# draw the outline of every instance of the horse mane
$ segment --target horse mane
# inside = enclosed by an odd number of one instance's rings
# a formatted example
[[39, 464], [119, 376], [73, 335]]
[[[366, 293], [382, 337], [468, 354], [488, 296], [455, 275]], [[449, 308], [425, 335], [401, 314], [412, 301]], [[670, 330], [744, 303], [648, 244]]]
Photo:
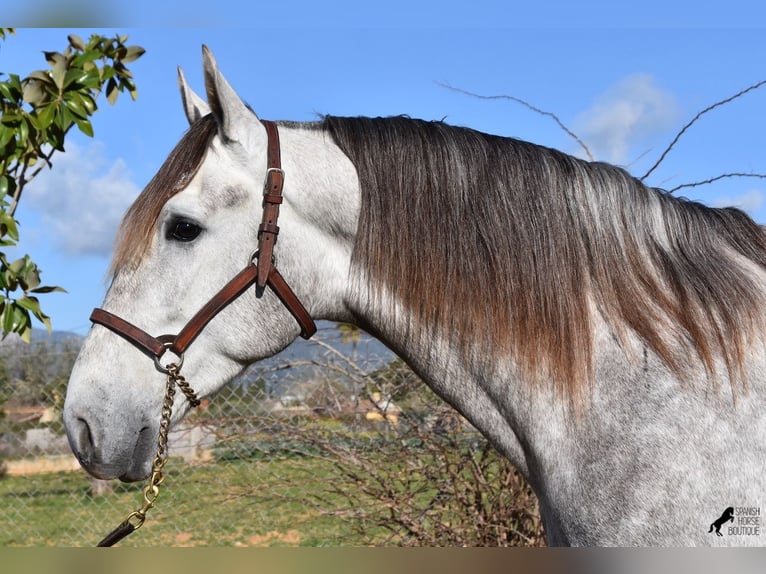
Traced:
[[193, 123], [166, 159], [155, 176], [150, 181], [125, 214], [118, 233], [110, 270], [112, 276], [124, 267], [133, 267], [139, 263], [150, 246], [162, 208], [169, 199], [184, 190], [201, 166], [211, 142], [217, 131], [217, 125], [213, 115], [208, 114]]
[[470, 358], [493, 361], [506, 352], [528, 380], [551, 380], [559, 391], [576, 396], [593, 378], [595, 311], [599, 314], [626, 348], [631, 330], [681, 379], [696, 357], [700, 357], [709, 377], [717, 378], [716, 362], [722, 359], [731, 381], [742, 380], [746, 351], [763, 325], [764, 294], [754, 271], [766, 269], [766, 239], [763, 229], [737, 208], [715, 209], [650, 188], [620, 168], [604, 163], [586, 162], [553, 149], [446, 124], [406, 118], [324, 118], [323, 126], [357, 168], [362, 194], [361, 210], [351, 267], [371, 282], [371, 296], [399, 303], [415, 317], [409, 336], [417, 336], [422, 327], [433, 328]]

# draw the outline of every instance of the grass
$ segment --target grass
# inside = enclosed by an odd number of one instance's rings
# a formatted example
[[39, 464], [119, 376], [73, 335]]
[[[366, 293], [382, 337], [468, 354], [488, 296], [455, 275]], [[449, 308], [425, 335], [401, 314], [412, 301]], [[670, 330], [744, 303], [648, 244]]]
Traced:
[[[297, 488], [311, 493], [333, 477], [333, 470], [330, 464], [318, 458], [302, 457], [215, 463], [191, 466], [176, 460], [169, 461], [167, 478], [155, 508], [151, 509], [143, 527], [125, 540], [121, 546], [173, 545], [178, 546], [330, 546], [363, 544], [356, 533], [341, 520], [296, 502]], [[0, 546], [92, 546], [140, 504], [142, 484], [116, 484], [111, 495], [90, 497], [90, 481], [84, 472], [64, 472], [21, 477], [0, 478]]]
[[[210, 462], [191, 465], [173, 457], [166, 467], [167, 476], [156, 504], [142, 528], [122, 542], [120, 546], [335, 546], [397, 545], [456, 546], [537, 545], [543, 542], [535, 498], [510, 466], [472, 433], [435, 434], [428, 440], [411, 432], [387, 438], [373, 431], [338, 432], [314, 421], [309, 425], [272, 425], [269, 431], [244, 435], [232, 431], [209, 452]], [[112, 483], [114, 492], [99, 497], [91, 494], [92, 483], [84, 471], [0, 477], [0, 546], [92, 546], [141, 505], [143, 484]]]

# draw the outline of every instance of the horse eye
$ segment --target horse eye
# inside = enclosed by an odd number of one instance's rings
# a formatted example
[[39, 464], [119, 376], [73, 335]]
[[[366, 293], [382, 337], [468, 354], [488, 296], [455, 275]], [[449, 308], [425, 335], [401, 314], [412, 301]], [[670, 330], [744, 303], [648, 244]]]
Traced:
[[178, 219], [171, 222], [167, 229], [166, 235], [166, 239], [184, 242], [190, 242], [197, 238], [202, 231], [202, 228], [198, 225], [188, 220], [182, 219]]

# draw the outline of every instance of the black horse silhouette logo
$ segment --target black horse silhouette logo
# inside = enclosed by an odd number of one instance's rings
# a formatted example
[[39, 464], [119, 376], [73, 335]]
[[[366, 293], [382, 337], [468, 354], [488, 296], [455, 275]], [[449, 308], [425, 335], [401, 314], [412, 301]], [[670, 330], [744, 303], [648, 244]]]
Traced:
[[712, 533], [714, 528], [717, 536], [723, 536], [720, 530], [723, 525], [727, 522], [734, 522], [734, 507], [727, 507], [720, 517], [711, 524], [708, 533]]

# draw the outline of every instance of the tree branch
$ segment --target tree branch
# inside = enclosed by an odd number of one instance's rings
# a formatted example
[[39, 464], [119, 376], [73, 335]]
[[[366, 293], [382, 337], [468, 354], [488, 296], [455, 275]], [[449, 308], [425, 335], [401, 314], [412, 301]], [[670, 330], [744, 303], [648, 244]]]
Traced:
[[[9, 208], [8, 213], [13, 217], [18, 206], [21, 196], [24, 187], [36, 177], [45, 167], [52, 168], [51, 158], [56, 151], [56, 148], [51, 147], [50, 151], [46, 154], [39, 148], [37, 159], [42, 161], [32, 172], [28, 178], [24, 177], [30, 164], [26, 161], [23, 162], [23, 167], [21, 173], [17, 179], [17, 187], [13, 195], [11, 204]], [[64, 138], [68, 134], [74, 124], [70, 124], [64, 132]]]
[[[749, 92], [757, 89], [766, 84], [766, 80], [761, 80], [728, 98], [718, 101], [697, 113], [691, 121], [690, 121], [677, 133], [675, 137], [663, 152], [660, 157], [650, 169], [639, 179], [643, 181], [663, 162], [666, 157], [686, 131], [705, 114], [720, 106], [728, 103], [744, 95]], [[710, 182], [701, 182], [694, 184], [686, 184], [677, 188], [690, 187]], [[729, 175], [725, 175], [721, 177], [732, 177]]]
[[534, 112], [544, 116], [550, 117], [564, 132], [577, 142], [577, 143], [584, 151], [590, 161], [594, 161], [594, 157], [587, 145], [561, 121], [559, 117], [551, 112], [540, 109], [534, 106], [523, 99], [507, 95], [498, 95], [488, 96], [475, 93], [459, 88], [453, 86], [445, 82], [435, 82], [440, 86], [459, 93], [480, 99], [489, 100], [499, 100], [497, 99], [509, 100], [522, 105]]
[[681, 189], [695, 187], [712, 183], [725, 178], [742, 177], [748, 177], [753, 178], [766, 179], [766, 174], [732, 172], [734, 173], [726, 173], [704, 180], [696, 182], [681, 184], [667, 191], [671, 194]]

